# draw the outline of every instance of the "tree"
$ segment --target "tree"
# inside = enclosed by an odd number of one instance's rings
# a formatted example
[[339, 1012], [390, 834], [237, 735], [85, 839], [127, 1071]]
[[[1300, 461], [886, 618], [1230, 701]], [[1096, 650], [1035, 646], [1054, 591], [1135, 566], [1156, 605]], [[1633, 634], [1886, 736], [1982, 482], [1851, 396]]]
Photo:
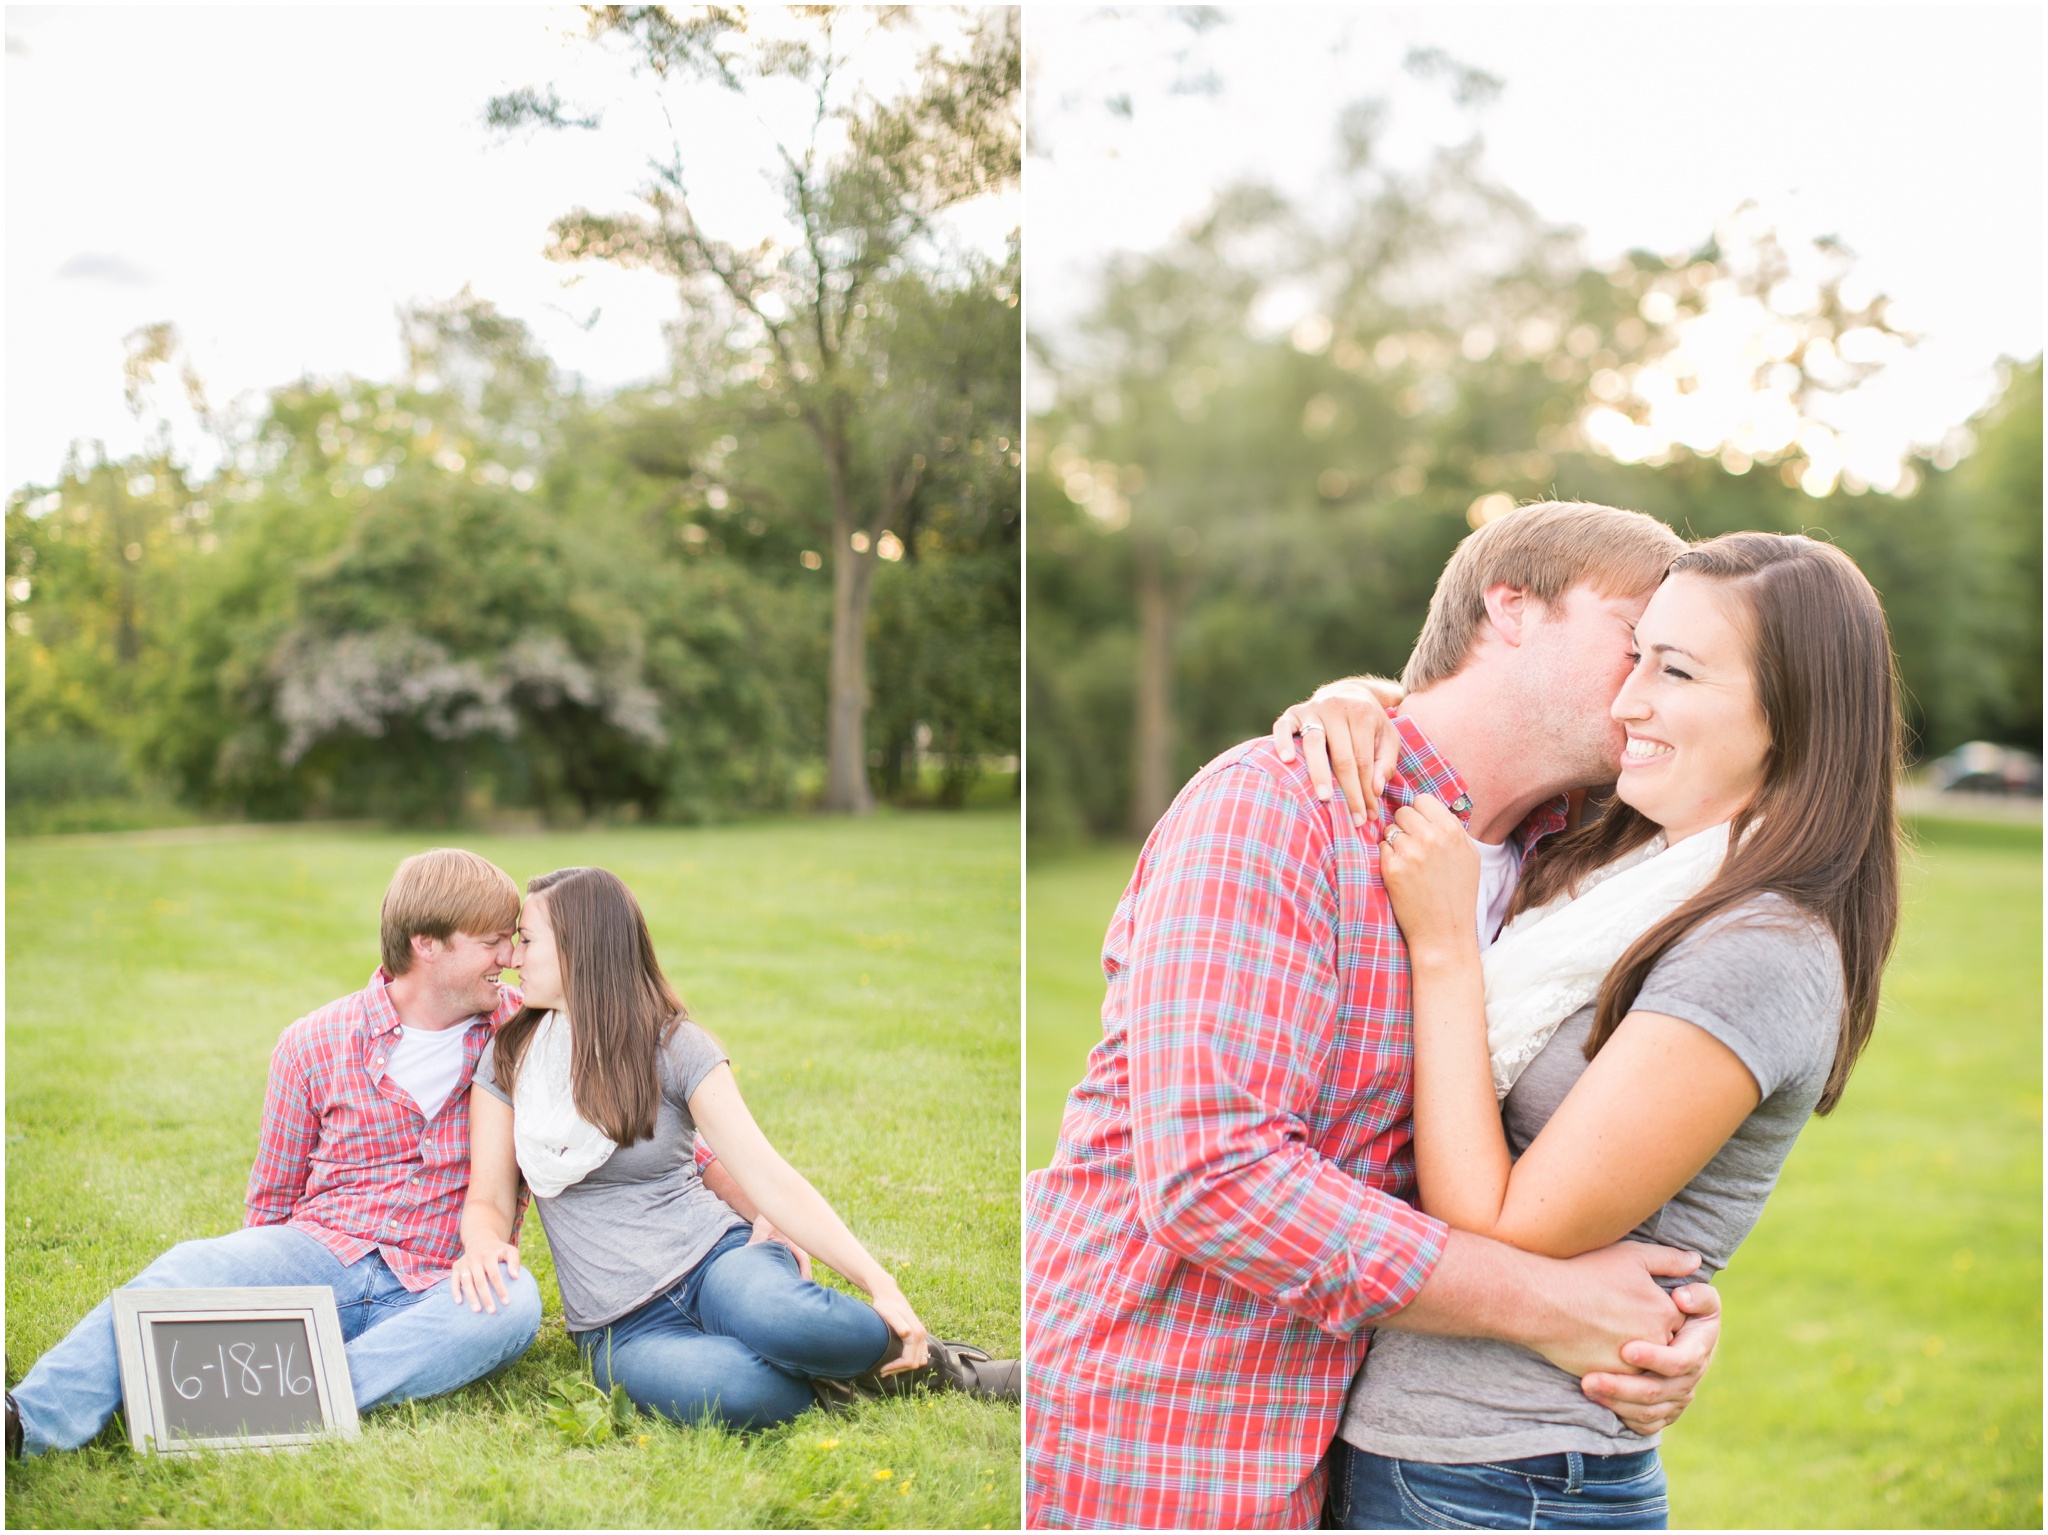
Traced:
[[[1862, 564], [1886, 600], [1918, 723], [1931, 743], [1988, 714], [1977, 700], [2010, 692], [1996, 654], [2027, 655], [2025, 643], [1980, 643], [1952, 615], [1980, 610], [2008, 627], [2028, 608], [2025, 592], [1994, 597], [1984, 572], [2024, 564], [2026, 520], [1983, 527], [1978, 495], [1941, 497], [1925, 463], [1886, 482], [1857, 478], [1824, 420], [1830, 395], [1856, 385], [1899, 349], [1881, 295], [1853, 296], [1851, 255], [1835, 241], [1792, 250], [1745, 208], [1689, 253], [1636, 253], [1602, 268], [1482, 173], [1476, 140], [1404, 173], [1377, 158], [1378, 113], [1367, 105], [1344, 119], [1329, 211], [1313, 219], [1261, 187], [1235, 187], [1168, 247], [1108, 264], [1095, 309], [1058, 348], [1032, 340], [1058, 385], [1057, 403], [1033, 424], [1030, 665], [1032, 830], [1148, 831], [1178, 782], [1207, 755], [1266, 726], [1276, 708], [1339, 671], [1398, 669], [1421, 623], [1437, 573], [1461, 536], [1519, 502], [1558, 496], [1642, 508], [1694, 537], [1744, 526], [1831, 534]], [[2008, 466], [2028, 463], [2024, 433], [2038, 430], [2039, 406], [1999, 415], [1984, 440], [2013, 443]], [[1720, 362], [1731, 387], [1699, 392], [1703, 331], [1741, 340]], [[2038, 508], [2038, 494], [2008, 467], [1997, 474], [2006, 505]], [[1293, 296], [1291, 324], [1267, 319], [1273, 295]], [[1718, 416], [1694, 406], [1733, 398], [1751, 407]]]
[[[910, 347], [906, 313], [991, 277], [979, 263], [949, 254], [939, 223], [946, 210], [1018, 180], [1020, 36], [1014, 9], [985, 12], [967, 28], [961, 52], [928, 51], [915, 89], [892, 101], [844, 96], [841, 85], [859, 50], [843, 36], [861, 18], [874, 27], [897, 24], [901, 13], [802, 7], [799, 32], [780, 31], [741, 8], [595, 7], [589, 12], [592, 39], [616, 39], [659, 86], [675, 80], [707, 84], [740, 96], [772, 80], [800, 86], [813, 106], [806, 142], [777, 144], [779, 190], [796, 239], [743, 245], [711, 235], [695, 215], [680, 146], [655, 165], [638, 213], [600, 214], [578, 208], [557, 221], [548, 255], [561, 261], [600, 259], [665, 272], [682, 285], [697, 346], [690, 362], [717, 385], [754, 384], [765, 406], [803, 424], [823, 464], [829, 498], [833, 601], [825, 807], [858, 814], [872, 809], [866, 742], [868, 614], [876, 559], [948, 440], [953, 401], [919, 383], [932, 359]], [[487, 118], [499, 128], [588, 126], [594, 119], [565, 112], [555, 92], [528, 88], [492, 101]], [[1016, 306], [1014, 279], [1002, 299]]]

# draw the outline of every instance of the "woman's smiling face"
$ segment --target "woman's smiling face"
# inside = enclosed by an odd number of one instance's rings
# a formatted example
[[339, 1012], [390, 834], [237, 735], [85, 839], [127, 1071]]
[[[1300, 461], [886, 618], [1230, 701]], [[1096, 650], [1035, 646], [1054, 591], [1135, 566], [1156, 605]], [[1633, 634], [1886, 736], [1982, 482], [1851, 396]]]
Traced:
[[520, 975], [520, 989], [526, 1005], [541, 1009], [559, 1009], [565, 1006], [559, 958], [544, 895], [529, 895], [522, 907], [513, 962]]
[[1726, 821], [1750, 802], [1762, 784], [1771, 741], [1751, 665], [1747, 611], [1731, 584], [1680, 572], [1661, 584], [1636, 625], [1635, 663], [1611, 710], [1628, 736], [1617, 787], [1617, 797], [1663, 827], [1672, 843]]

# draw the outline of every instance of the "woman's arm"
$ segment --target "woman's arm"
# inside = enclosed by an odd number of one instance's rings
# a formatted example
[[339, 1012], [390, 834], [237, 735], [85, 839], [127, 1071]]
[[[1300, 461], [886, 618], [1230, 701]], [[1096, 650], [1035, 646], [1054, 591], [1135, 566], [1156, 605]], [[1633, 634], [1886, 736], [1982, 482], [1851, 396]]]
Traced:
[[470, 1109], [471, 1167], [467, 1195], [459, 1222], [462, 1251], [451, 1268], [451, 1289], [458, 1304], [466, 1298], [472, 1310], [496, 1311], [496, 1301], [509, 1301], [509, 1293], [497, 1267], [501, 1260], [515, 1279], [519, 1271], [519, 1252], [512, 1239], [519, 1176], [513, 1138], [513, 1109], [481, 1086], [472, 1086]]
[[1415, 1148], [1421, 1208], [1449, 1224], [1546, 1256], [1571, 1257], [1619, 1241], [1692, 1179], [1758, 1104], [1758, 1085], [1733, 1051], [1704, 1031], [1679, 1019], [1640, 1011], [1628, 1015], [1519, 1161], [1510, 1156], [1490, 1075], [1479, 949], [1473, 922], [1477, 883], [1476, 855], [1461, 824], [1435, 800], [1426, 797], [1396, 814], [1397, 835], [1382, 846], [1381, 871], [1409, 947], [1415, 1029]]
[[800, 1276], [807, 1280], [813, 1277], [810, 1255], [799, 1245], [778, 1230], [746, 1194], [720, 1160], [715, 1158], [702, 1167], [700, 1175], [705, 1187], [743, 1218], [752, 1223], [753, 1231], [749, 1245], [772, 1241], [788, 1247], [797, 1260]]
[[877, 1312], [905, 1343], [902, 1357], [889, 1369], [921, 1367], [926, 1361], [925, 1330], [893, 1277], [874, 1260], [827, 1202], [768, 1142], [743, 1102], [730, 1068], [722, 1062], [703, 1078], [687, 1103], [699, 1130], [745, 1195], [780, 1231], [868, 1293]]

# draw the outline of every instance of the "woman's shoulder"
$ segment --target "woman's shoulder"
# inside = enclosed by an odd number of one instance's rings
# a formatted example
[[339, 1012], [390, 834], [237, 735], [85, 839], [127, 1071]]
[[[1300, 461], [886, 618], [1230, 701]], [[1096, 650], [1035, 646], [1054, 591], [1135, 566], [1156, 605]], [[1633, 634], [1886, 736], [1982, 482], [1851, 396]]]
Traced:
[[1783, 895], [1766, 890], [1700, 924], [1671, 947], [1647, 976], [1633, 1005], [1639, 1009], [1687, 1019], [1728, 1044], [1749, 1067], [1766, 1097], [1778, 1086], [1824, 1076], [1833, 1057], [1844, 1011], [1844, 983], [1838, 946], [1826, 923]]
[[1767, 956], [1800, 969], [1840, 971], [1839, 947], [1827, 922], [1779, 891], [1766, 889], [1754, 893], [1692, 929], [1674, 944], [1667, 957], [1738, 959], [1747, 965]]
[[680, 1100], [686, 1100], [711, 1070], [729, 1059], [719, 1042], [685, 1014], [680, 1014], [672, 1021], [661, 1051], [664, 1085]]

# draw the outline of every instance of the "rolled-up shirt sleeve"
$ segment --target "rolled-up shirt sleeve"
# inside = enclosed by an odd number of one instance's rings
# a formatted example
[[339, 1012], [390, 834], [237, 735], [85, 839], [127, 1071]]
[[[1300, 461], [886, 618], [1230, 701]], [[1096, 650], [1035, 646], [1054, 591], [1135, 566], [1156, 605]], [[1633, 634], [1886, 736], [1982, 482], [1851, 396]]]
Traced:
[[1442, 1254], [1444, 1226], [1391, 1195], [1350, 1175], [1312, 1146], [1306, 1117], [1337, 1055], [1340, 1006], [1339, 924], [1329, 827], [1264, 772], [1244, 765], [1212, 774], [1187, 792], [1151, 850], [1125, 967], [1132, 1134], [1140, 1213], [1149, 1237], [1192, 1262], [1340, 1336], [1408, 1305]]
[[259, 1145], [245, 1196], [245, 1227], [281, 1224], [289, 1221], [307, 1185], [312, 1154], [320, 1132], [319, 1118], [310, 1103], [306, 1079], [287, 1032], [273, 1051], [259, 1135]]

